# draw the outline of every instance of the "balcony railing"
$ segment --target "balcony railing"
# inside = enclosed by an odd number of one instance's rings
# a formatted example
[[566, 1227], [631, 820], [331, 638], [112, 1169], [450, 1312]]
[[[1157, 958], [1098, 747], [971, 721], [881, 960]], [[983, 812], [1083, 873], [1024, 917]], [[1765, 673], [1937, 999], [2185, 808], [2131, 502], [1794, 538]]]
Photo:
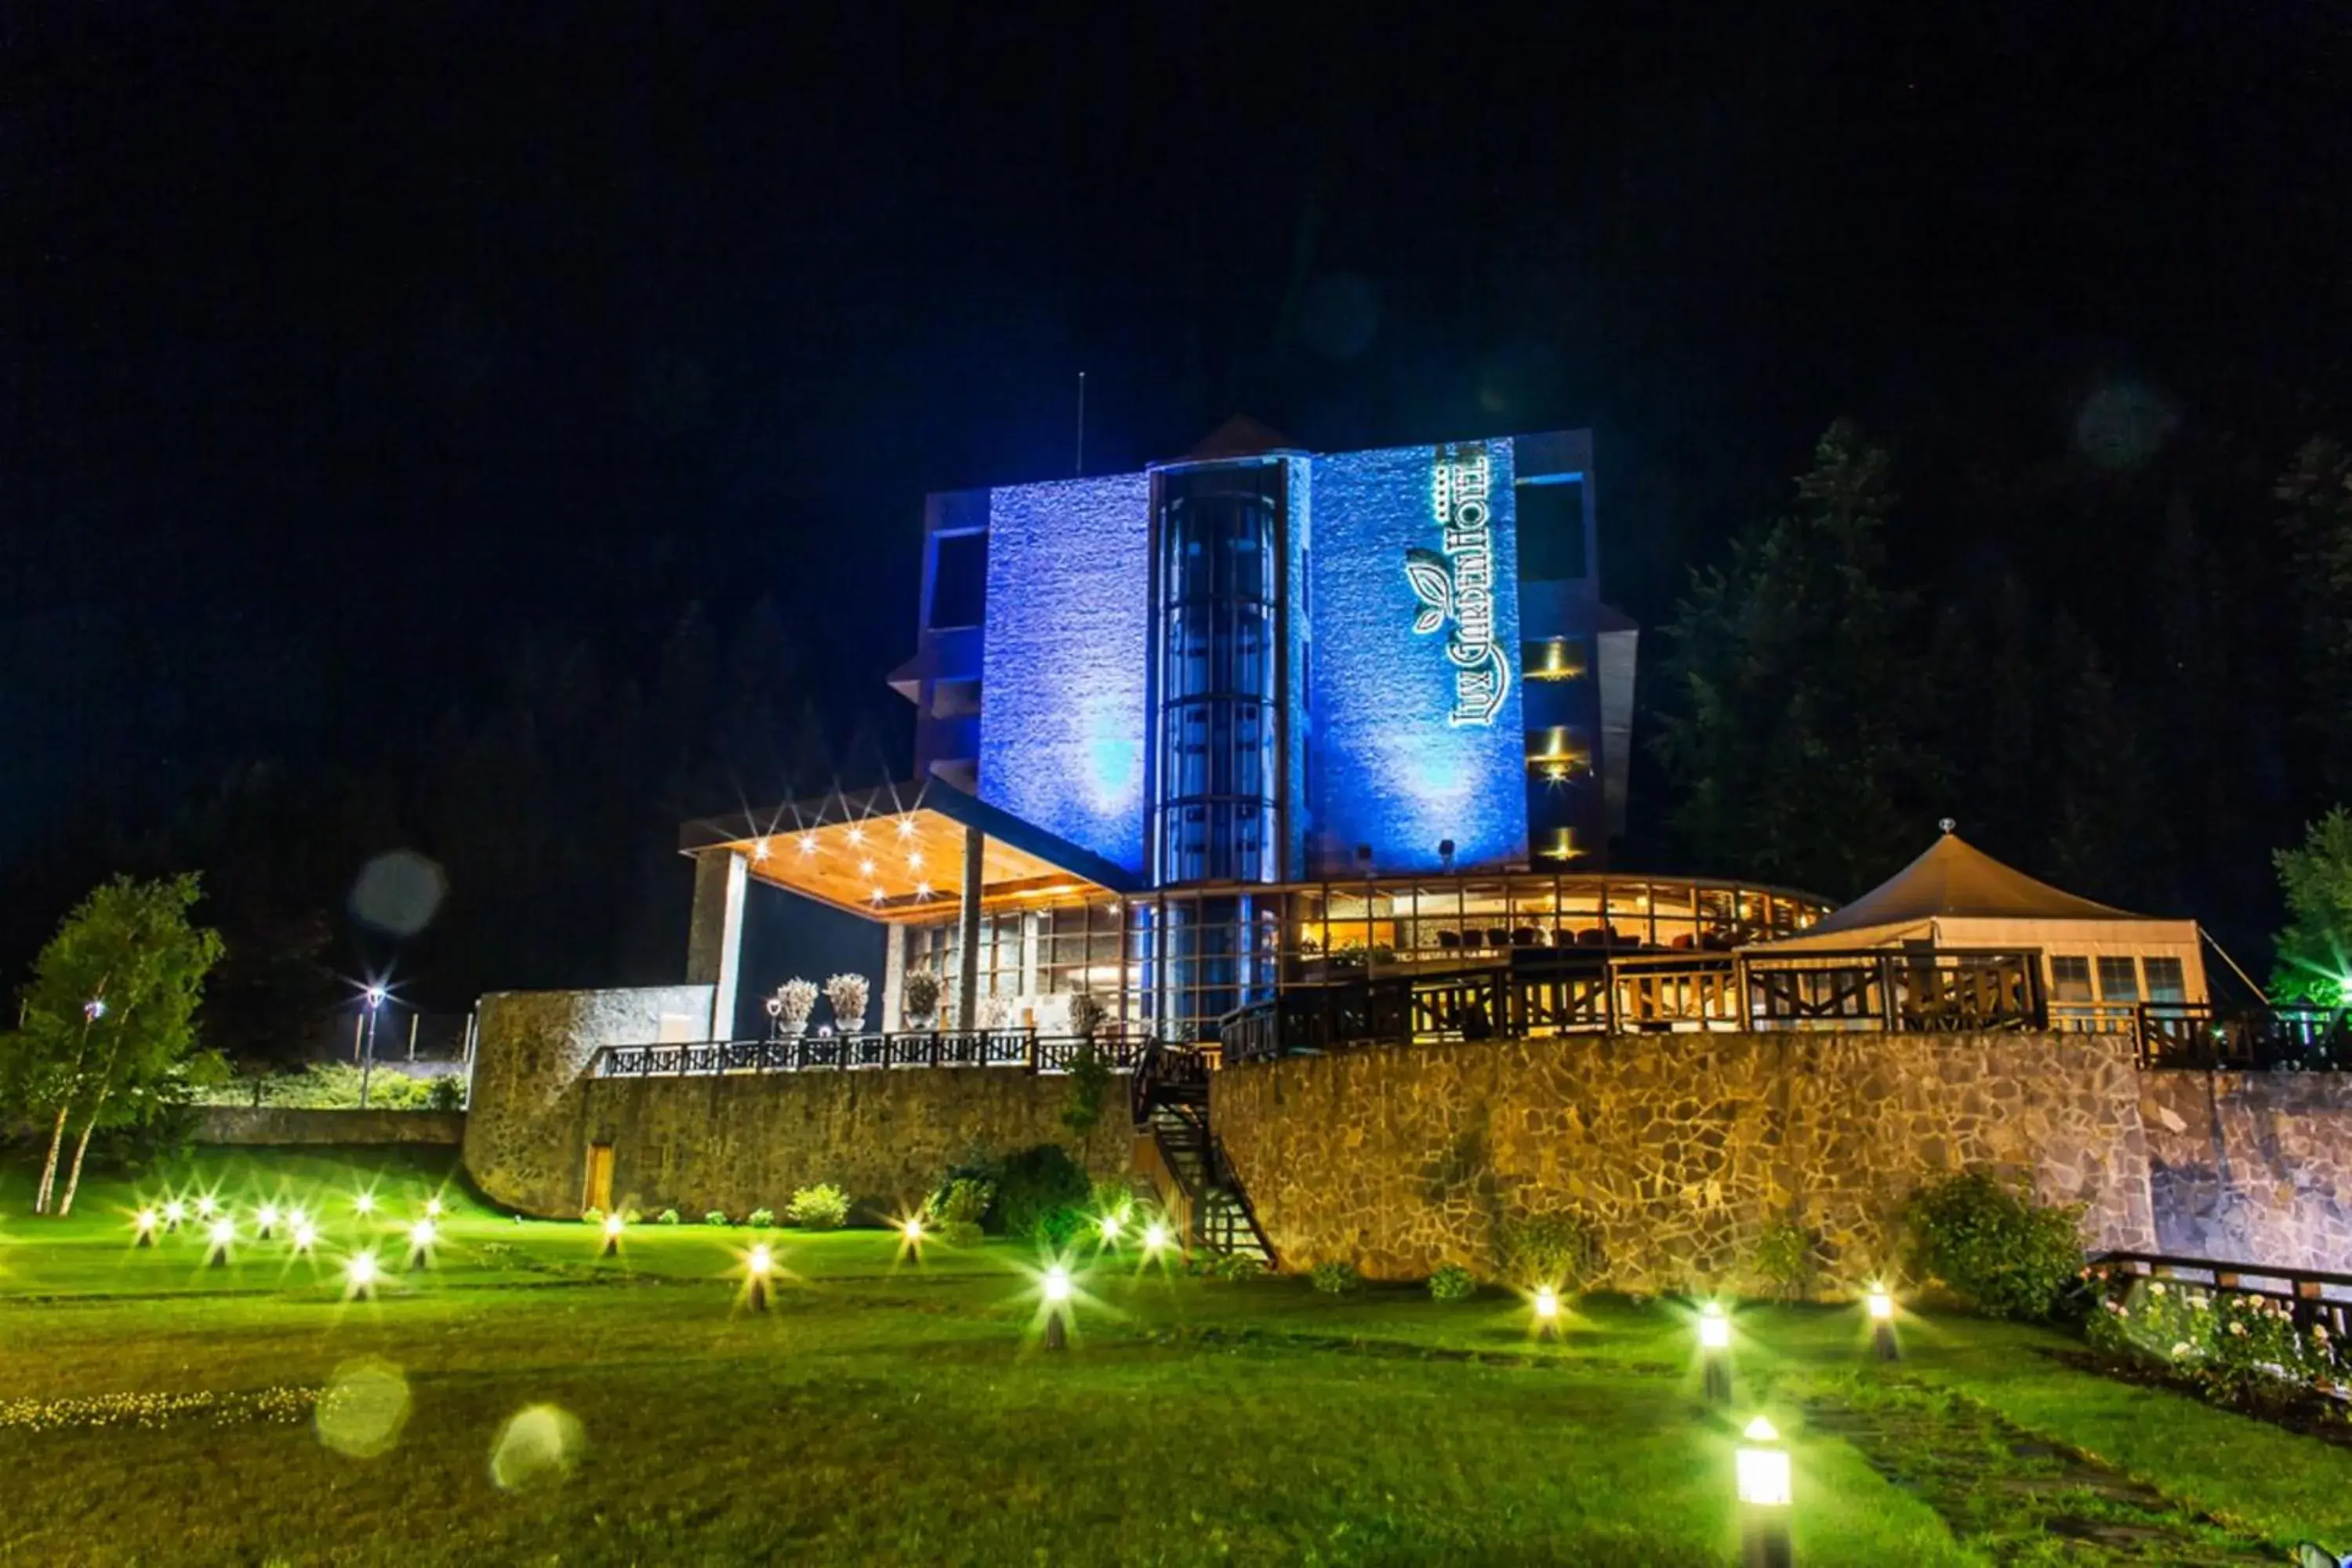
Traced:
[[1103, 1033], [1093, 1037], [1045, 1036], [1024, 1029], [869, 1033], [758, 1040], [607, 1046], [594, 1053], [589, 1073], [595, 1078], [625, 1078], [927, 1068], [1012, 1068], [1044, 1074], [1066, 1073], [1089, 1043], [1112, 1072], [1130, 1072], [1150, 1043], [1141, 1036]]
[[2032, 951], [1902, 950], [1779, 955], [1613, 959], [1579, 954], [1447, 972], [1381, 975], [1292, 990], [1224, 1016], [1218, 1027], [1224, 1060], [1237, 1062], [1367, 1046], [1594, 1033], [1811, 1030], [1969, 1033], [2039, 1029], [2131, 1036], [2140, 1065], [2149, 1068], [2352, 1070], [2352, 1026], [2344, 1012], [2292, 1006], [2227, 1008], [2209, 1005], [2051, 1002], [2042, 994], [2041, 955]]

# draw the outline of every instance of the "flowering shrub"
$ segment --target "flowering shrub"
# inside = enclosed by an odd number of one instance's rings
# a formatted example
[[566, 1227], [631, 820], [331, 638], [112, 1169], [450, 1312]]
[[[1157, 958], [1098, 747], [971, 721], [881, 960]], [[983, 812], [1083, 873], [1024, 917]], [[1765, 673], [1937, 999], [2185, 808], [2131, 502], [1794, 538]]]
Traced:
[[2324, 1325], [2298, 1326], [2288, 1305], [2273, 1299], [2185, 1281], [2118, 1274], [2108, 1277], [2085, 1329], [2091, 1343], [2105, 1354], [2158, 1364], [2206, 1385], [2217, 1394], [2232, 1400], [2278, 1392], [2284, 1386], [2328, 1387], [2352, 1380], [2342, 1349]]
[[850, 1206], [848, 1197], [841, 1188], [832, 1184], [820, 1184], [795, 1191], [786, 1211], [793, 1224], [810, 1230], [828, 1230], [838, 1228], [845, 1223]]

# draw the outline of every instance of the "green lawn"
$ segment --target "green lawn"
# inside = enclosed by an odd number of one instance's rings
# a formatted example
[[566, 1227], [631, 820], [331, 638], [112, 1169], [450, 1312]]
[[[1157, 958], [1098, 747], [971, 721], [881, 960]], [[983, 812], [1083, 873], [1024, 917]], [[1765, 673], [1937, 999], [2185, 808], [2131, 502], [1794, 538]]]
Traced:
[[[1516, 1297], [1441, 1305], [1403, 1289], [1327, 1298], [1292, 1279], [1234, 1284], [1181, 1279], [1121, 1254], [1082, 1261], [1076, 1340], [1067, 1355], [1038, 1349], [1034, 1254], [1003, 1244], [910, 1258], [883, 1232], [771, 1237], [790, 1277], [764, 1316], [740, 1310], [741, 1229], [633, 1227], [618, 1260], [600, 1260], [588, 1226], [525, 1224], [479, 1207], [440, 1168], [384, 1156], [205, 1157], [173, 1189], [211, 1188], [245, 1221], [265, 1197], [313, 1209], [325, 1232], [318, 1260], [243, 1238], [225, 1268], [207, 1268], [199, 1229], [134, 1250], [128, 1215], [145, 1191], [98, 1183], [68, 1222], [30, 1219], [27, 1172], [0, 1165], [0, 1563], [1724, 1563], [1734, 1557], [1730, 1424], [1699, 1404], [1686, 1316], [1675, 1303], [1587, 1302], [1559, 1345], [1534, 1343]], [[2044, 1352], [2067, 1342], [2040, 1331], [1953, 1318], [1911, 1318], [1899, 1366], [1865, 1362], [1855, 1312], [1750, 1308], [1738, 1314], [1738, 1416], [1764, 1410], [1793, 1438], [1800, 1560], [1809, 1564], [2282, 1561], [2298, 1535], [2352, 1544], [2352, 1451], [2070, 1369]], [[508, 1419], [530, 1405], [555, 1405], [579, 1424], [570, 1474], [516, 1436], [501, 1489], [492, 1450]], [[354, 1393], [313, 1418], [316, 1393], [364, 1360], [398, 1370], [409, 1411], [396, 1429]], [[404, 1228], [436, 1193], [448, 1207], [430, 1270], [403, 1271]], [[341, 1259], [364, 1242], [390, 1270], [373, 1300], [346, 1300]], [[361, 1185], [378, 1199], [373, 1220], [352, 1213]]]

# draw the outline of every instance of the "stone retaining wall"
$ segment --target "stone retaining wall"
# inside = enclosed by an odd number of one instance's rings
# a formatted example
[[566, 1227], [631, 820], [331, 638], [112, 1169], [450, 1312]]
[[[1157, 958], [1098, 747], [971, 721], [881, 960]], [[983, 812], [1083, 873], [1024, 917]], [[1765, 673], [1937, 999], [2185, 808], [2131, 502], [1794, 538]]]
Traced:
[[[582, 1210], [590, 1145], [612, 1145], [614, 1202], [654, 1213], [671, 1205], [694, 1215], [718, 1208], [738, 1216], [762, 1206], [782, 1212], [793, 1189], [824, 1182], [839, 1184], [867, 1208], [887, 1213], [924, 1194], [949, 1163], [974, 1152], [996, 1154], [1069, 1138], [1060, 1122], [1071, 1080], [1013, 1068], [931, 1068], [598, 1079], [584, 1075], [598, 1047], [657, 1040], [661, 1018], [709, 1011], [709, 985], [587, 993], [503, 993], [483, 998], [464, 1157], [469, 1174], [492, 1199], [535, 1215], [571, 1216]], [[1083, 1150], [1085, 1163], [1100, 1177], [1124, 1171], [1131, 1154], [1125, 1079], [1115, 1079], [1106, 1095], [1102, 1119]]]
[[1819, 1234], [1838, 1279], [1861, 1279], [1895, 1261], [1900, 1205], [1921, 1180], [1982, 1164], [2027, 1174], [2043, 1199], [2086, 1204], [2086, 1234], [2099, 1245], [2143, 1249], [2154, 1239], [2135, 1069], [2127, 1039], [2084, 1035], [1906, 1036], [1791, 1032], [1601, 1037], [1366, 1050], [1235, 1068], [1213, 1078], [1213, 1123], [1286, 1269], [1345, 1258], [1376, 1278], [1422, 1278], [1447, 1261], [1490, 1271], [1498, 1220], [1557, 1209], [1577, 1209], [1599, 1225], [1613, 1285], [1636, 1291], [1752, 1285], [1745, 1270], [1762, 1226], [1790, 1214]]
[[2158, 1250], [2177, 1255], [2352, 1273], [2352, 1075], [2338, 1073], [2219, 1073], [2152, 1070], [2140, 1076], [2140, 1105], [2147, 1138]]
[[193, 1141], [198, 1144], [282, 1146], [405, 1144], [456, 1147], [464, 1140], [467, 1118], [463, 1111], [210, 1106], [200, 1108]]

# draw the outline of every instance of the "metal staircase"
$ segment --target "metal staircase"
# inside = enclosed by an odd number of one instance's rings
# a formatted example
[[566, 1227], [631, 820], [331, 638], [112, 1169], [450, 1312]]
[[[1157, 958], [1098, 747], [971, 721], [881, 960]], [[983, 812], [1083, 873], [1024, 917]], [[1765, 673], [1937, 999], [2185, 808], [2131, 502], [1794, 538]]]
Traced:
[[1139, 1164], [1190, 1248], [1199, 1248], [1218, 1256], [1250, 1258], [1271, 1270], [1276, 1264], [1274, 1253], [1210, 1125], [1208, 1069], [1200, 1053], [1176, 1047], [1157, 1047], [1148, 1053], [1133, 1077], [1132, 1101]]

